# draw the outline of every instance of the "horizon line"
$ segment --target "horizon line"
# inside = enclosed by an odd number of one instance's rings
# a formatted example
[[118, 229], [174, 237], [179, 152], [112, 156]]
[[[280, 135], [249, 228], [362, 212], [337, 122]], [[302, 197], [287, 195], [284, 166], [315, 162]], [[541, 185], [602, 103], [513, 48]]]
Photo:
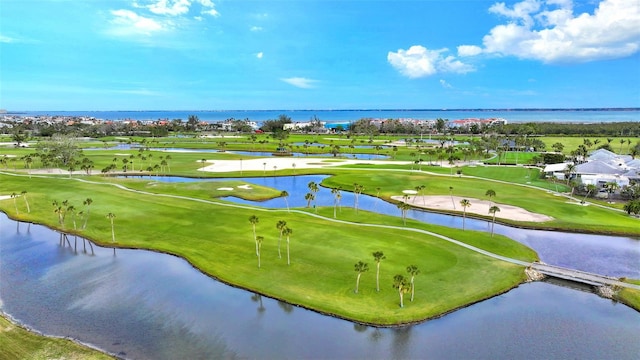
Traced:
[[220, 109], [216, 110], [208, 109], [201, 109], [197, 110], [191, 109], [135, 110], [12, 110], [0, 109], [0, 114], [19, 114], [25, 112], [231, 112], [235, 111], [240, 112], [252, 112], [257, 111], [274, 112], [278, 111], [285, 112], [304, 112], [321, 111], [325, 112], [338, 111], [396, 111], [400, 112], [405, 111], [440, 111], [444, 112], [451, 111], [639, 111], [640, 107], [577, 107], [561, 108], [555, 107], [551, 108], [537, 107], [529, 108], [442, 108], [438, 109], [432, 108], [373, 108], [351, 109]]

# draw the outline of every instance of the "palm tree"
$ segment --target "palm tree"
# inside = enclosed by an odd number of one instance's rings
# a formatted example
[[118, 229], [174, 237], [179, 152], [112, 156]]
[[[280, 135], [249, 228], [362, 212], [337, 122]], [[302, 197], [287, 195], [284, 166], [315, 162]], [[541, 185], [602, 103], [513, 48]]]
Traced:
[[452, 201], [453, 209], [456, 210], [455, 201], [454, 202], [452, 191], [453, 193], [453, 188], [451, 185], [449, 188], [451, 200]]
[[494, 205], [489, 208], [489, 213], [493, 215], [491, 230], [491, 234], [492, 238], [494, 234], [494, 227], [495, 223], [496, 213], [500, 211], [500, 207]]
[[312, 195], [312, 199], [314, 202], [314, 208], [317, 213], [317, 202], [316, 204], [317, 199], [316, 194], [319, 190], [318, 184], [313, 181], [312, 181], [308, 183], [308, 187]]
[[283, 231], [283, 235], [286, 236], [287, 252], [287, 265], [290, 265], [290, 236], [291, 236], [293, 232], [291, 228], [287, 227], [285, 227]]
[[[115, 238], [114, 223], [114, 219], [116, 216], [116, 215], [110, 212], [109, 212], [106, 217], [109, 218], [111, 226], [112, 240], [112, 242], [115, 242]], [[115, 252], [115, 247], [114, 250]]]
[[287, 208], [287, 212], [290, 212], [289, 206], [287, 198], [288, 198], [289, 194], [287, 191], [283, 190], [282, 192], [281, 190], [280, 197], [282, 197], [284, 200]]
[[276, 227], [279, 231], [278, 250], [278, 255], [280, 259], [281, 257], [281, 252], [280, 248], [281, 240], [283, 236], [284, 230], [286, 227], [286, 221], [282, 220], [281, 220], [277, 222]]
[[367, 272], [369, 269], [368, 264], [361, 261], [359, 261], [359, 262], [355, 264], [355, 270], [358, 274], [357, 275], [355, 292], [357, 295], [359, 288], [359, 284], [362, 273]]
[[340, 190], [339, 186], [338, 188], [333, 188], [332, 187], [331, 192], [334, 196], [334, 212], [333, 214], [335, 219], [337, 216], [337, 207], [339, 203], [339, 199], [341, 198]]
[[54, 207], [54, 211], [58, 216], [58, 221], [60, 225], [63, 225], [63, 207], [59, 204], [57, 200], [55, 200], [51, 203]]
[[256, 239], [256, 245], [258, 261], [258, 268], [262, 267], [261, 266], [261, 258], [260, 254], [262, 242], [263, 242], [264, 238], [263, 236], [257, 236]]
[[621, 139], [619, 140], [621, 145], [620, 146], [620, 150], [619, 154], [622, 154], [622, 148], [624, 144], [626, 141], [625, 139]]
[[493, 206], [493, 201], [491, 199], [496, 196], [496, 192], [494, 190], [490, 189], [486, 191], [485, 195], [488, 196]]
[[571, 175], [576, 171], [576, 167], [574, 164], [570, 163], [566, 165], [564, 172], [566, 178], [567, 184], [568, 185], [571, 178]]
[[581, 203], [585, 204], [586, 199], [590, 194], [596, 190], [597, 190], [597, 186], [592, 184], [589, 184], [586, 186], [587, 192]]
[[66, 212], [71, 214], [72, 218], [73, 226], [74, 231], [77, 227], [76, 226], [76, 208], [72, 205], [71, 205], [67, 207]]
[[86, 207], [86, 216], [84, 219], [84, 223], [82, 229], [85, 229], [87, 224], [88, 219], [90, 214], [90, 205], [91, 205], [93, 201], [91, 198], [88, 198], [83, 201], [83, 205], [87, 206]]
[[256, 255], [259, 256], [259, 251], [257, 242], [256, 231], [256, 225], [259, 221], [259, 218], [255, 215], [253, 215], [249, 217], [249, 222], [251, 223], [252, 227], [254, 240], [256, 243]]
[[407, 212], [410, 208], [410, 207], [407, 203], [403, 202], [402, 202], [397, 205], [397, 206], [401, 211], [402, 221], [403, 219], [403, 225], [407, 226], [406, 225], [406, 222]]
[[9, 196], [13, 199], [15, 210], [16, 210], [16, 214], [20, 214], [19, 213], [17, 205], [16, 199], [18, 196], [18, 194], [14, 192]]
[[354, 184], [354, 205], [356, 213], [357, 214], [358, 212], [359, 196], [364, 190], [365, 189], [363, 185], [355, 183]]
[[393, 288], [397, 289], [399, 293], [400, 299], [400, 305], [401, 309], [404, 305], [403, 304], [403, 299], [404, 293], [408, 292], [409, 283], [408, 283], [406, 278], [402, 275], [398, 274], [393, 277], [395, 278], [394, 279]]
[[305, 207], [309, 208], [311, 203], [311, 201], [313, 201], [315, 197], [312, 193], [306, 193], [304, 198], [307, 202], [307, 206]]
[[415, 276], [419, 274], [421, 272], [420, 271], [416, 265], [409, 265], [406, 270], [411, 276], [410, 280], [411, 292], [411, 297], [410, 301], [413, 302], [414, 298], [415, 288], [414, 280]]
[[379, 273], [380, 265], [382, 260], [386, 259], [386, 256], [381, 251], [377, 251], [372, 253], [373, 256], [376, 263], [376, 291], [378, 292], [380, 291], [379, 284]]
[[607, 188], [608, 196], [608, 200], [610, 204], [611, 202], [611, 196], [619, 187], [618, 183], [614, 181], [610, 182], [607, 182], [605, 185], [606, 190]]
[[23, 197], [27, 208], [27, 212], [30, 213], [30, 208], [29, 203], [27, 199], [27, 195], [26, 197], [27, 191], [25, 190], [24, 189], [21, 193], [21, 194]]
[[465, 228], [466, 210], [467, 207], [471, 206], [471, 204], [469, 200], [467, 199], [462, 199], [460, 202], [460, 203], [463, 208], [463, 231]]

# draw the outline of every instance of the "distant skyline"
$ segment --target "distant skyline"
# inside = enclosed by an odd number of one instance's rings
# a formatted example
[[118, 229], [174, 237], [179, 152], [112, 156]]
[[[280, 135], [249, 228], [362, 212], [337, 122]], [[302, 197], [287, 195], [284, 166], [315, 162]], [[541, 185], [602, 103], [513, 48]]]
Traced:
[[2, 0], [0, 7], [0, 108], [10, 111], [143, 110], [402, 109], [640, 108], [640, 2], [636, 0], [607, 0], [597, 1], [543, 0], [504, 1], [464, 0], [382, 1], [352, 0], [243, 1], [181, 0]]

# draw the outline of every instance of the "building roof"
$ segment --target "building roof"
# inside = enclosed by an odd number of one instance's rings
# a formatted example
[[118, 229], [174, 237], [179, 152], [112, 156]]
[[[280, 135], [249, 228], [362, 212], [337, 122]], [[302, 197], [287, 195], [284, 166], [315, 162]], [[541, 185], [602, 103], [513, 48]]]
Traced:
[[597, 160], [593, 160], [586, 163], [580, 164], [576, 166], [575, 173], [580, 174], [606, 174], [617, 175], [621, 174], [625, 172], [624, 170], [618, 167], [612, 165], [604, 161]]
[[568, 164], [573, 164], [573, 162], [564, 162], [566, 163], [549, 164], [545, 166], [544, 171], [545, 173], [552, 172], [562, 172], [566, 169]]

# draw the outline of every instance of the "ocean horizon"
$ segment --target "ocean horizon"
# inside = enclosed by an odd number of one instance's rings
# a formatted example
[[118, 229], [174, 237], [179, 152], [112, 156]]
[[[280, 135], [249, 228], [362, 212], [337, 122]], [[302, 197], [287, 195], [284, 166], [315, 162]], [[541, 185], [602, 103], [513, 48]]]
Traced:
[[533, 122], [597, 123], [614, 122], [631, 122], [640, 121], [640, 108], [583, 108], [551, 109], [534, 108], [530, 109], [367, 109], [321, 110], [288, 110], [284, 109], [266, 110], [127, 110], [105, 111], [7, 111], [4, 115], [37, 116], [73, 116], [92, 117], [105, 120], [166, 120], [181, 119], [185, 122], [191, 114], [197, 116], [201, 121], [212, 122], [222, 121], [232, 118], [241, 120], [246, 119], [258, 122], [277, 118], [281, 115], [289, 116], [294, 122], [305, 122], [315, 118], [328, 123], [350, 123], [364, 118], [434, 120], [440, 118], [448, 120], [454, 120], [470, 118], [503, 118], [512, 123]]

